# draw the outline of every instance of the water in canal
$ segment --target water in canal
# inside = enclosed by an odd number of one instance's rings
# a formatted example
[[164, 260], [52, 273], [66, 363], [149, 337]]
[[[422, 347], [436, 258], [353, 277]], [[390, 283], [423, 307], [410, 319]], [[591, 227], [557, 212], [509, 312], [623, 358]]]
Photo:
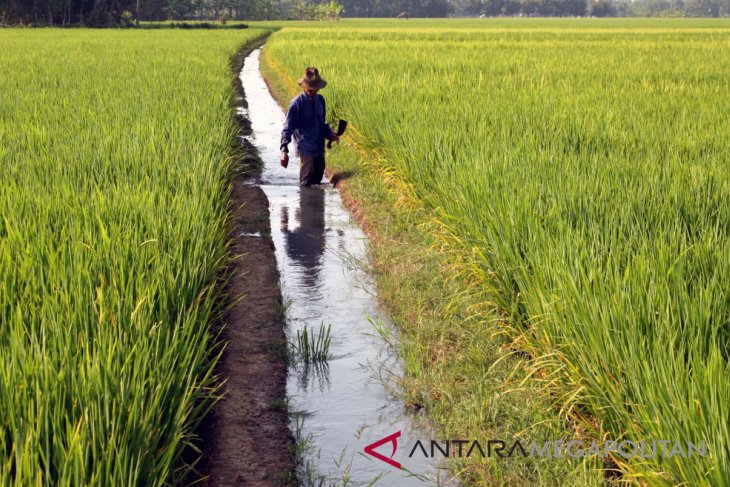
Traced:
[[[324, 485], [366, 485], [397, 486], [456, 485], [446, 482], [447, 474], [437, 468], [437, 460], [425, 458], [421, 450], [408, 457], [419, 439], [427, 448], [433, 434], [425, 419], [410, 414], [392, 390], [398, 383], [391, 378], [400, 372], [398, 357], [386, 341], [379, 336], [373, 323], [379, 323], [392, 334], [392, 326], [378, 302], [376, 291], [361, 263], [366, 259], [367, 242], [365, 236], [342, 203], [339, 193], [329, 185], [305, 188], [298, 186], [298, 160], [292, 156], [288, 169], [279, 166], [279, 141], [285, 115], [270, 94], [259, 72], [259, 50], [255, 50], [246, 59], [240, 75], [248, 104], [247, 115], [252, 124], [251, 142], [258, 147], [265, 166], [259, 183], [269, 200], [272, 237], [274, 241], [283, 297], [287, 308], [287, 337], [296, 342], [297, 331], [305, 327], [316, 332], [322, 326], [331, 325], [331, 357], [325, 365], [305, 367], [292, 363], [289, 370], [287, 390], [292, 415], [291, 426], [296, 436], [309, 442], [303, 457], [301, 476], [314, 480], [325, 478]], [[373, 448], [375, 452], [402, 465], [402, 469], [364, 452], [364, 447], [384, 438], [383, 445]]]

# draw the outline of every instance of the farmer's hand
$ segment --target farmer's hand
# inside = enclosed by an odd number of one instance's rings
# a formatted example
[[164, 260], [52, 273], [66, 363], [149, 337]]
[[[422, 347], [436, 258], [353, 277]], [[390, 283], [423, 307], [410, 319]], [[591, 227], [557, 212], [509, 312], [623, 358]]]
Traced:
[[330, 140], [339, 144], [340, 138], [341, 137], [336, 134], [337, 133], [333, 133], [330, 139]]
[[280, 162], [282, 167], [286, 168], [288, 167], [289, 157], [288, 153], [282, 151], [281, 153]]

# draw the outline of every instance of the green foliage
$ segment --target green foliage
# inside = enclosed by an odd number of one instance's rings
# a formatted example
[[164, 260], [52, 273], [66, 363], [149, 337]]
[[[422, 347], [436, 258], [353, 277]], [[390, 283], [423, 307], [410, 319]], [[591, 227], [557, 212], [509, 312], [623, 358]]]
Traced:
[[331, 20], [329, 21], [339, 20], [344, 7], [339, 3], [334, 0], [324, 3], [312, 3], [304, 0], [300, 0], [292, 6], [291, 15], [298, 20]]
[[121, 26], [126, 27], [131, 27], [134, 25], [135, 21], [134, 15], [132, 12], [128, 11], [123, 11], [120, 17], [120, 22]]
[[611, 1], [607, 0], [596, 0], [590, 4], [590, 12], [592, 16], [597, 17], [612, 17], [617, 15], [617, 11], [614, 5]]
[[318, 19], [324, 20], [328, 20], [332, 21], [339, 20], [341, 15], [344, 8], [342, 4], [334, 0], [330, 0], [329, 2], [322, 3], [317, 5], [317, 15]]
[[301, 330], [297, 330], [297, 340], [294, 346], [296, 355], [303, 364], [309, 364], [321, 362], [325, 362], [330, 358], [331, 330], [331, 324], [326, 326], [326, 328], [322, 323], [316, 335], [309, 331], [307, 325]]
[[422, 17], [440, 18], [450, 16], [585, 16], [665, 16], [720, 17], [730, 16], [730, 0], [603, 0], [589, 2], [574, 0], [341, 0], [286, 0], [92, 0], [36, 0], [32, 1], [14, 0], [0, 0], [0, 24], [45, 26], [50, 25], [82, 25], [98, 27], [123, 25], [121, 14], [127, 10], [143, 21], [197, 20], [218, 21], [224, 14], [227, 20], [267, 20], [271, 19], [336, 20], [342, 17], [395, 17], [402, 13], [411, 18]]
[[730, 0], [636, 0], [629, 5], [627, 14], [637, 16], [668, 17], [725, 17], [730, 16]]
[[0, 91], [0, 188], [0, 464], [0, 485], [168, 485], [180, 481], [187, 471], [181, 455], [211, 402], [217, 333], [210, 326], [221, 317], [220, 271], [227, 261], [227, 216], [232, 128], [230, 58], [237, 48], [263, 34], [253, 29], [246, 31], [34, 31], [4, 30], [0, 32]]
[[371, 153], [368, 170], [384, 171], [403, 197], [429, 212], [457, 272], [477, 285], [485, 304], [501, 311], [500, 326], [530, 355], [535, 379], [544, 383], [564, 415], [580, 419], [598, 438], [708, 442], [709, 457], [618, 460], [626, 480], [642, 480], [652, 484], [727, 485], [730, 478], [730, 365], [730, 126], [724, 121], [730, 109], [730, 58], [724, 55], [730, 43], [730, 24], [726, 21], [483, 21], [421, 22], [351, 23], [348, 31], [339, 27], [279, 31], [272, 36], [266, 51], [295, 80], [302, 65], [317, 65], [328, 78], [328, 103], [352, 124], [360, 145]]

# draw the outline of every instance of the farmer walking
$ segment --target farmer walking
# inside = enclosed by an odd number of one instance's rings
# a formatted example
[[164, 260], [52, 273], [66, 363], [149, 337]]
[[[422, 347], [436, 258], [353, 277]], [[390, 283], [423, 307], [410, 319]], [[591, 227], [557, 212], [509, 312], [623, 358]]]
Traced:
[[339, 143], [339, 137], [325, 121], [326, 107], [324, 97], [317, 92], [326, 86], [327, 82], [321, 77], [316, 67], [307, 67], [303, 76], [298, 82], [304, 91], [293, 99], [289, 105], [286, 118], [281, 137], [281, 165], [286, 168], [289, 162], [288, 145], [293, 137], [300, 160], [300, 185], [307, 186], [320, 183], [324, 175], [325, 163], [325, 139]]

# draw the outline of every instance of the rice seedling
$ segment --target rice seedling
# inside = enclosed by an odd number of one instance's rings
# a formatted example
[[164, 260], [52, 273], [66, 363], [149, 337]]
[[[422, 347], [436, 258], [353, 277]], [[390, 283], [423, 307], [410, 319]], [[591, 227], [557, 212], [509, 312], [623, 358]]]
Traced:
[[688, 458], [678, 455], [647, 458], [611, 456], [625, 479], [655, 484], [730, 485], [730, 369], [728, 365], [730, 305], [730, 127], [724, 120], [730, 108], [730, 59], [724, 55], [730, 45], [730, 23], [726, 20], [669, 21], [496, 21], [413, 22], [407, 26], [391, 22], [285, 29], [272, 35], [263, 59], [292, 88], [303, 66], [316, 65], [327, 80], [328, 105], [349, 121], [358, 146], [371, 153], [366, 170], [376, 167], [403, 196], [403, 212], [412, 204], [426, 211], [454, 265], [449, 271], [477, 284], [484, 302], [499, 311], [500, 321], [530, 358], [536, 382], [541, 379], [558, 412], [579, 422], [597, 438], [706, 442], [708, 455]]
[[113, 31], [48, 29], [35, 31], [3, 30], [0, 34], [0, 189], [0, 386], [0, 485], [166, 485], [180, 481], [189, 472], [181, 453], [195, 440], [194, 430], [216, 396], [212, 375], [218, 355], [216, 323], [221, 321], [221, 269], [227, 261], [227, 198], [233, 162], [229, 147], [233, 136], [229, 60], [237, 49], [261, 36], [264, 31]]
[[330, 358], [331, 330], [331, 323], [326, 326], [323, 323], [316, 334], [305, 325], [302, 330], [297, 330], [297, 334], [296, 343], [294, 344], [295, 352], [301, 363], [306, 365], [326, 362]]

